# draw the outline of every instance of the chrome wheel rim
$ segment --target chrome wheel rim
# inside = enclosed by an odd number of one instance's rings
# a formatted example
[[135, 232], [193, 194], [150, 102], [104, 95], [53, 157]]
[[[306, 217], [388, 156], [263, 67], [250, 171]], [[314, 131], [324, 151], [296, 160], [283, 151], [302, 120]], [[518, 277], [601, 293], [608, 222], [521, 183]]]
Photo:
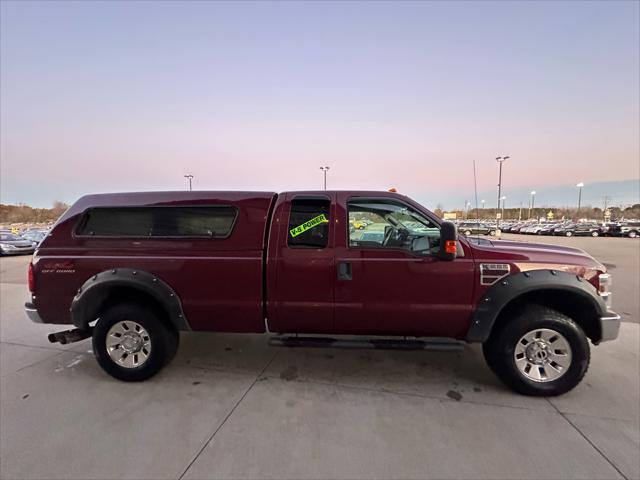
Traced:
[[134, 321], [128, 320], [124, 320], [114, 324], [109, 330], [106, 337], [106, 346], [107, 352], [114, 363], [125, 368], [137, 368], [143, 365], [148, 359], [151, 352], [151, 340], [149, 334], [141, 325]]
[[563, 335], [553, 329], [535, 329], [522, 336], [516, 345], [514, 356], [516, 366], [521, 375], [530, 380], [543, 383], [557, 380], [567, 372], [571, 364], [572, 358], [572, 352], [568, 341]]

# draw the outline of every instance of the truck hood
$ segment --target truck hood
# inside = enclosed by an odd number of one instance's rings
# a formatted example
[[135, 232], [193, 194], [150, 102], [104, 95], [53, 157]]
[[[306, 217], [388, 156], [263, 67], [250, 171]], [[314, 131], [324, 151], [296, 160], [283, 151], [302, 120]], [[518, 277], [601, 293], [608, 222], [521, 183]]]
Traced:
[[486, 261], [511, 263], [518, 271], [525, 271], [537, 269], [553, 269], [571, 272], [590, 279], [598, 273], [605, 273], [607, 268], [583, 250], [576, 248], [557, 245], [522, 242], [503, 240], [484, 240], [476, 241], [472, 239], [471, 244], [474, 250], [474, 259], [479, 262]]

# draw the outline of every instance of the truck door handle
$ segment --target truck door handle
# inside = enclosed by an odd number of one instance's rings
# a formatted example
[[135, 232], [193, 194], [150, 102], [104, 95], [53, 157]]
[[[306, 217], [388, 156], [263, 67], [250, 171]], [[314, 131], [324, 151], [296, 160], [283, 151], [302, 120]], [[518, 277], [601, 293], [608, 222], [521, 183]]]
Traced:
[[352, 280], [352, 264], [349, 262], [339, 262], [338, 265], [338, 279], [341, 280]]

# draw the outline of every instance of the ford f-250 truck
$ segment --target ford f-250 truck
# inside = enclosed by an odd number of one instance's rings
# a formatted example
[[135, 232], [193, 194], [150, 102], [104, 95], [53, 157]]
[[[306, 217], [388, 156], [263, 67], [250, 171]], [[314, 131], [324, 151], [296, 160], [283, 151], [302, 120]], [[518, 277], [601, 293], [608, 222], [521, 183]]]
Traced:
[[[390, 192], [366, 191], [302, 191], [298, 192], [160, 192], [89, 195], [80, 199], [61, 217], [35, 253], [28, 275], [31, 297], [25, 308], [29, 317], [36, 322], [73, 325], [77, 328], [49, 335], [49, 340], [67, 343], [92, 336], [94, 354], [105, 371], [120, 380], [137, 381], [149, 378], [170, 361], [178, 348], [179, 331], [256, 332], [280, 334], [281, 344], [303, 344], [306, 339], [336, 346], [344, 335], [356, 335], [375, 347], [398, 346], [425, 347], [444, 338], [460, 342], [481, 342], [487, 363], [502, 381], [520, 393], [531, 395], [557, 395], [572, 389], [585, 375], [590, 359], [589, 339], [594, 345], [617, 337], [621, 317], [609, 310], [611, 279], [604, 266], [580, 249], [458, 236], [455, 228], [406, 196]], [[351, 226], [354, 222], [367, 226], [360, 230]]]

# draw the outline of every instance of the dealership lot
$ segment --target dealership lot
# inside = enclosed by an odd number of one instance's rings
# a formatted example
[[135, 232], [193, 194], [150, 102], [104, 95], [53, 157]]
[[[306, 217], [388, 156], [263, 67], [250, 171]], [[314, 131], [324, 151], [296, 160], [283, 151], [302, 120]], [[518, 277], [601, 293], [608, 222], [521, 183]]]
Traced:
[[550, 399], [518, 396], [500, 384], [485, 366], [479, 346], [468, 346], [461, 352], [411, 352], [268, 347], [265, 335], [184, 334], [180, 351], [171, 366], [148, 382], [133, 385], [116, 381], [102, 372], [92, 357], [90, 340], [67, 346], [49, 344], [45, 334], [62, 328], [31, 324], [21, 310], [27, 294], [25, 273], [28, 257], [0, 258], [0, 478], [565, 478], [640, 478], [640, 329], [639, 320], [640, 240], [623, 238], [505, 237], [520, 240], [563, 244], [583, 248], [604, 263], [614, 276], [614, 308], [624, 319], [619, 339], [592, 349], [592, 364], [583, 383], [567, 395]]

